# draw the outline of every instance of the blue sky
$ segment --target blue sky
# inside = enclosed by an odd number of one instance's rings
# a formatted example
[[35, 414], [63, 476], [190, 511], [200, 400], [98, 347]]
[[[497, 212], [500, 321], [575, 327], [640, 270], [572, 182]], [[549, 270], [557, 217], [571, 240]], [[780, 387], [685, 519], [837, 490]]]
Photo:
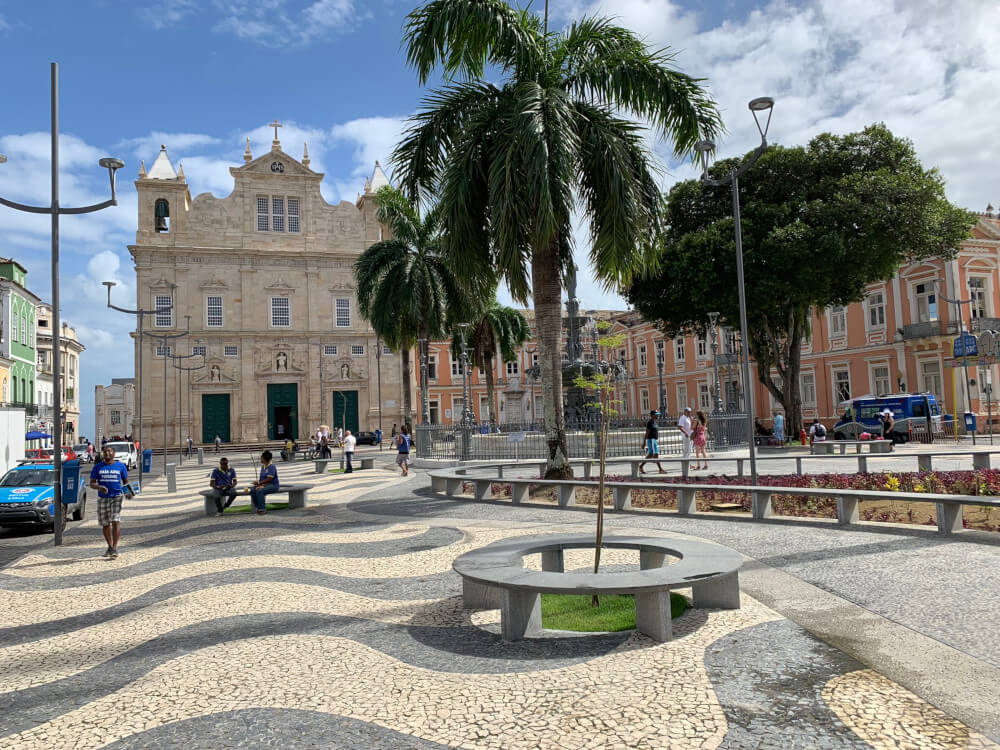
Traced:
[[[126, 246], [134, 237], [136, 214], [132, 182], [141, 158], [149, 165], [164, 142], [175, 165], [182, 160], [192, 193], [229, 194], [228, 166], [240, 164], [246, 136], [260, 154], [272, 137], [265, 125], [276, 117], [287, 126], [279, 134], [286, 151], [297, 157], [308, 140], [313, 168], [327, 173], [324, 189], [327, 200], [353, 199], [378, 158], [385, 164], [406, 117], [414, 111], [423, 94], [400, 49], [401, 25], [414, 0], [162, 0], [41, 1], [0, 0], [0, 149], [10, 160], [0, 167], [0, 195], [24, 202], [48, 202], [48, 63], [61, 64], [62, 186], [64, 204], [91, 203], [106, 198], [106, 174], [95, 165], [100, 155], [118, 155], [127, 163], [120, 177], [122, 206], [102, 213], [63, 220], [62, 316], [76, 326], [87, 349], [82, 359], [81, 427], [92, 434], [93, 385], [131, 374], [130, 318], [105, 310], [101, 279], [115, 279], [119, 304], [134, 303], [134, 275]], [[995, 45], [996, 12], [981, 0], [956, 0], [946, 5], [935, 0], [812, 0], [805, 2], [630, 0], [550, 0], [552, 24], [557, 27], [589, 13], [615, 16], [655, 46], [672, 46], [681, 69], [706, 78], [724, 113], [728, 133], [722, 156], [752, 148], [756, 134], [745, 104], [752, 97], [768, 94], [777, 99], [770, 139], [793, 145], [823, 131], [848, 132], [878, 120], [913, 140], [924, 162], [942, 169], [951, 199], [973, 210], [1000, 203], [997, 85], [1000, 80], [1000, 45]], [[13, 256], [28, 268], [31, 289], [45, 298], [49, 295], [48, 220], [0, 209], [0, 254]], [[620, 298], [597, 287], [583, 270], [579, 295], [585, 307], [622, 306]], [[669, 163], [665, 146], [650, 139], [664, 167], [663, 187], [694, 174], [690, 165]], [[586, 227], [577, 233], [580, 268], [586, 268]]]

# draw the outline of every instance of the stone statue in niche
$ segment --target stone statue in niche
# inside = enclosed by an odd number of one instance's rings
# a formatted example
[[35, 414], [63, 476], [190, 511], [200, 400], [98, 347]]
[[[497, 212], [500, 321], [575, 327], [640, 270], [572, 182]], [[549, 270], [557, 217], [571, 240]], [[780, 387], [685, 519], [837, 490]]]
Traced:
[[342, 379], [350, 379], [350, 368], [349, 364], [345, 363], [341, 365], [340, 371]]
[[276, 358], [276, 371], [288, 371], [288, 359], [287, 355], [283, 352], [279, 352]]
[[219, 365], [213, 365], [210, 370], [210, 382], [221, 382], [221, 371]]

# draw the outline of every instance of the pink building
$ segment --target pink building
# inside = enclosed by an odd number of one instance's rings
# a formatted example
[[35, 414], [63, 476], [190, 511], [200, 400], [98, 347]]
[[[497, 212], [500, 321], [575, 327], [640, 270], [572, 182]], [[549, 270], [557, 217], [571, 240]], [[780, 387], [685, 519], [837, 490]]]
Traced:
[[[864, 395], [883, 395], [901, 390], [933, 392], [946, 413], [977, 412], [981, 426], [986, 422], [987, 396], [984, 387], [998, 381], [997, 364], [968, 368], [968, 397], [960, 368], [951, 368], [953, 339], [960, 330], [1000, 330], [1000, 218], [987, 209], [953, 261], [933, 260], [906, 265], [890, 280], [869, 285], [865, 301], [818, 311], [811, 320], [811, 335], [802, 347], [800, 383], [804, 418], [834, 422], [842, 412], [841, 402]], [[744, 389], [738, 359], [738, 329], [719, 327], [716, 355], [708, 338], [689, 336], [666, 340], [658, 329], [634, 312], [584, 311], [580, 314], [612, 321], [612, 331], [625, 334], [625, 345], [616, 352], [600, 351], [599, 358], [624, 361], [627, 374], [619, 386], [624, 415], [638, 416], [660, 407], [668, 414], [675, 414], [686, 405], [709, 410], [714, 406], [714, 364], [717, 360], [723, 405], [737, 407], [742, 403]], [[534, 341], [526, 343], [515, 362], [498, 364], [498, 414], [500, 423], [541, 422], [542, 407], [539, 386], [526, 373], [537, 361]], [[436, 342], [431, 345], [431, 422], [450, 423], [461, 418], [461, 365], [451, 354], [450, 343]], [[779, 405], [755, 378], [753, 365], [755, 415], [769, 419]], [[485, 385], [479, 372], [472, 372], [472, 407], [477, 419], [486, 419]], [[969, 300], [960, 306], [946, 302], [944, 298]], [[590, 342], [584, 337], [584, 350], [591, 356]], [[414, 409], [419, 413], [419, 390]], [[665, 400], [660, 403], [661, 381]]]

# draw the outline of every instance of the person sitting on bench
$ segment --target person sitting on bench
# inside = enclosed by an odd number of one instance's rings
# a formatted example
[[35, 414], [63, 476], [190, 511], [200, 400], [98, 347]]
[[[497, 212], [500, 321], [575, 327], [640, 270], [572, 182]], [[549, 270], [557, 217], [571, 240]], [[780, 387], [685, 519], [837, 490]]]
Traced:
[[[228, 508], [232, 503], [237, 495], [236, 486], [237, 479], [235, 470], [229, 467], [228, 458], [221, 458], [218, 468], [214, 469], [211, 476], [210, 485], [212, 489], [212, 498], [215, 502], [218, 517], [224, 514], [224, 508]], [[227, 500], [223, 506], [223, 497]]]

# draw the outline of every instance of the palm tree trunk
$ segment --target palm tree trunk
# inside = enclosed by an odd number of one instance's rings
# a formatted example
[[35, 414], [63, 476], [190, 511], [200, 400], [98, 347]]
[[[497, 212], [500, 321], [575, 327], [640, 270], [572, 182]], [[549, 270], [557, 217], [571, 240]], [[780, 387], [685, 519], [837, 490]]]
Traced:
[[561, 311], [561, 294], [562, 288], [558, 257], [558, 240], [554, 238], [544, 247], [535, 249], [532, 260], [532, 287], [540, 363], [542, 372], [542, 389], [545, 433], [548, 450], [547, 461], [544, 478], [549, 479], [572, 479], [572, 470], [569, 464], [563, 405], [562, 382], [562, 360], [560, 348], [562, 324]]
[[412, 430], [412, 411], [411, 374], [410, 351], [408, 347], [403, 347], [401, 351], [402, 372], [403, 386], [403, 421], [408, 430]]

